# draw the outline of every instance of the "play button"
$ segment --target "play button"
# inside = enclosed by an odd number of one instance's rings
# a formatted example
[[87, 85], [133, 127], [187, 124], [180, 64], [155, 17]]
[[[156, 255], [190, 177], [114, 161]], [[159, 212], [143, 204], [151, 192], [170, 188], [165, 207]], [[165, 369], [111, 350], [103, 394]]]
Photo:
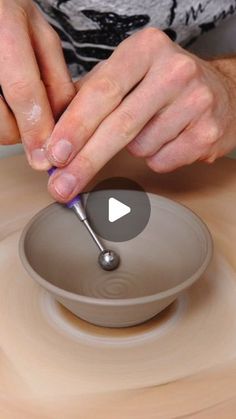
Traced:
[[131, 212], [131, 208], [115, 198], [111, 197], [113, 198], [109, 198], [109, 204], [108, 217], [110, 223], [114, 222], [123, 217]]
[[141, 186], [129, 179], [125, 178], [110, 178], [99, 183], [89, 194], [85, 205], [88, 218], [95, 232], [101, 237], [110, 241], [119, 242], [130, 240], [140, 234], [146, 226], [149, 220], [151, 211], [149, 198]]

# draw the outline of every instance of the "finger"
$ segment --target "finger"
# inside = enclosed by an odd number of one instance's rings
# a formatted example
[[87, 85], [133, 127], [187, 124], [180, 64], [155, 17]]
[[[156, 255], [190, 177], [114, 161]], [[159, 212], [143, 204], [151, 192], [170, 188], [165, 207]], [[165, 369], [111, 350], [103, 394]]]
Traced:
[[49, 189], [52, 194], [58, 201], [65, 202], [75, 196], [104, 165], [108, 161], [119, 151], [129, 143], [152, 117], [156, 109], [160, 109], [165, 106], [174, 99], [180, 87], [170, 84], [170, 89], [166, 93], [165, 82], [160, 83], [158, 93], [152, 88], [154, 75], [152, 74], [145, 78], [133, 92], [128, 95], [117, 109], [106, 118], [83, 148], [67, 167], [59, 170], [50, 178], [49, 185]]
[[220, 156], [219, 147], [219, 141], [221, 133], [221, 128], [210, 111], [205, 113], [194, 125], [187, 128], [174, 140], [164, 145], [157, 153], [152, 156], [147, 158], [146, 161], [149, 167], [156, 172], [163, 173], [172, 171], [182, 166], [191, 164], [196, 161], [204, 161], [210, 163], [214, 162], [216, 158]]
[[17, 15], [11, 14], [4, 17], [3, 25], [0, 25], [0, 36], [1, 40], [0, 47], [0, 82], [6, 100], [16, 119], [20, 134], [26, 150], [27, 156], [31, 165], [36, 169], [46, 170], [50, 165], [44, 152], [43, 146], [46, 139], [50, 136], [54, 126], [54, 122], [52, 113], [44, 85], [40, 77], [40, 74], [29, 36], [26, 19], [24, 15]]
[[197, 133], [193, 130], [184, 130], [176, 139], [164, 145], [157, 153], [150, 157], [146, 158], [147, 165], [154, 171], [160, 173], [165, 173], [170, 172], [179, 168], [186, 165], [189, 165], [198, 160], [202, 160], [204, 155], [206, 155], [207, 151], [207, 147], [203, 143], [199, 141], [199, 137]]
[[64, 57], [60, 39], [56, 32], [46, 21], [41, 14], [39, 10], [35, 7], [30, 17], [32, 40], [36, 57], [40, 70], [41, 76], [43, 80], [55, 119], [57, 120], [76, 94], [76, 90], [68, 70]]
[[[133, 36], [124, 41], [114, 52], [104, 65], [100, 66], [88, 82], [83, 84], [79, 92], [57, 124], [54, 130], [48, 145], [48, 156], [53, 165], [62, 166], [68, 163], [84, 145], [92, 135], [101, 123], [121, 102], [126, 95], [144, 78], [150, 67], [153, 57], [151, 53], [147, 53], [145, 44], [139, 42], [140, 47], [137, 52], [137, 43], [136, 38], [141, 35]], [[132, 55], [130, 51], [136, 51]]]
[[14, 117], [12, 113], [6, 104], [3, 98], [0, 95], [0, 144], [3, 145], [10, 145], [15, 144], [21, 142], [20, 140], [20, 136], [18, 128]]
[[91, 77], [95, 75], [102, 66], [104, 66], [107, 61], [108, 60], [103, 60], [94, 66], [92, 70], [90, 70], [87, 74], [83, 76], [75, 82], [75, 88], [77, 92], [81, 89], [81, 87], [91, 79]]
[[208, 100], [209, 96], [205, 91], [205, 87], [199, 86], [199, 83], [194, 80], [184, 91], [182, 95], [178, 96], [176, 100], [168, 107], [154, 116], [152, 119], [137, 136], [127, 147], [132, 154], [139, 157], [148, 157], [158, 152], [164, 144], [176, 138], [185, 128], [191, 124], [193, 125], [198, 118], [205, 112], [208, 106]]

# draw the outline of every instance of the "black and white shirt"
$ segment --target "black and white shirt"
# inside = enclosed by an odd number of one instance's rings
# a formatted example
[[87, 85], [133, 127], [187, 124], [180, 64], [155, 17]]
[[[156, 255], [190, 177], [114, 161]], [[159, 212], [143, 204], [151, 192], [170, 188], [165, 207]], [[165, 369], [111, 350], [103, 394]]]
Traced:
[[116, 46], [131, 34], [148, 26], [158, 27], [166, 32], [170, 38], [185, 47], [201, 34], [213, 28], [220, 22], [233, 15], [236, 11], [236, 0], [108, 0], [35, 0], [49, 22], [59, 34], [61, 38], [66, 60], [73, 76], [77, 76], [88, 71], [98, 62], [109, 57]]

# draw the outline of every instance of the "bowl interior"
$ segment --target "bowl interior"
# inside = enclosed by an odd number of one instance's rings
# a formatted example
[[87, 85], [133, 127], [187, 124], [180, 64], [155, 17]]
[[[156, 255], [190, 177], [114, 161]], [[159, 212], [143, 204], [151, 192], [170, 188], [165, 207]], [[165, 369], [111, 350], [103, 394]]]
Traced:
[[136, 298], [156, 294], [174, 287], [182, 283], [192, 276], [203, 264], [209, 251], [209, 234], [205, 226], [197, 216], [181, 205], [157, 195], [149, 194], [151, 205], [151, 216], [146, 228], [134, 239], [120, 243], [105, 242], [108, 248], [116, 250], [120, 255], [122, 263], [117, 270], [110, 272], [102, 271], [97, 262], [98, 250], [85, 228], [72, 211], [59, 204], [52, 204], [40, 212], [30, 223], [26, 229], [22, 250], [27, 263], [40, 277], [59, 288], [79, 295], [100, 298], [118, 299]]

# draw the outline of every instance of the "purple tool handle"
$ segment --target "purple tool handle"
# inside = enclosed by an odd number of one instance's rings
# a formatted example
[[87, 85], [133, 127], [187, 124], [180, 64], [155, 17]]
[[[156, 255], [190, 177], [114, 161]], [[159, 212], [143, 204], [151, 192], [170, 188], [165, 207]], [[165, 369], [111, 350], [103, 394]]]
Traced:
[[[67, 203], [66, 202], [66, 206], [70, 209], [77, 203], [81, 200], [80, 195], [78, 195]], [[50, 176], [58, 169], [55, 167], [51, 167], [48, 171], [49, 176]]]

